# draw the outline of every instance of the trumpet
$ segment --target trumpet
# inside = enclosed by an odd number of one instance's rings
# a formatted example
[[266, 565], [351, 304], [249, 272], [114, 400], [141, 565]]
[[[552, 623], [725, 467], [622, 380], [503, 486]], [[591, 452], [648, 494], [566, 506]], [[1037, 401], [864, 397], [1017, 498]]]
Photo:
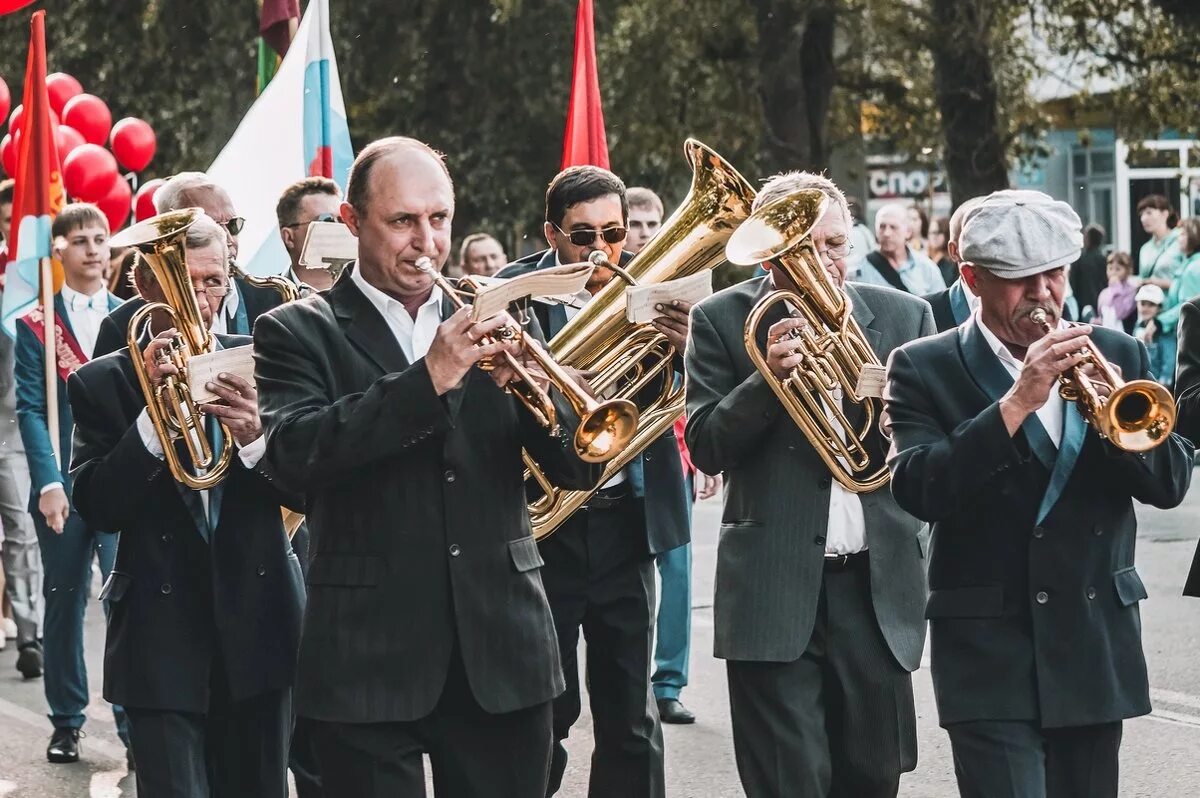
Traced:
[[[1059, 394], [1064, 400], [1074, 401], [1085, 420], [1116, 447], [1128, 452], [1141, 452], [1154, 448], [1165, 441], [1175, 426], [1177, 414], [1176, 404], [1170, 392], [1157, 382], [1143, 379], [1124, 381], [1094, 344], [1088, 343], [1083, 349], [1088, 359], [1075, 365], [1059, 376]], [[1053, 329], [1046, 310], [1039, 307], [1030, 312], [1030, 319], [1048, 333]], [[1099, 379], [1094, 380], [1084, 373], [1084, 367], [1088, 362], [1095, 366]], [[1110, 392], [1104, 397], [1097, 389], [1097, 383], [1107, 386]]]
[[[146, 401], [146, 409], [160, 442], [166, 464], [176, 480], [194, 490], [207, 490], [220, 483], [228, 470], [233, 449], [231, 432], [225, 424], [219, 423], [225, 442], [219, 453], [215, 452], [206, 434], [204, 417], [191, 393], [187, 378], [188, 361], [193, 357], [214, 351], [216, 341], [204, 322], [189, 275], [185, 254], [186, 231], [204, 212], [198, 208], [188, 208], [164, 213], [131, 226], [113, 236], [111, 246], [136, 248], [153, 273], [167, 301], [146, 304], [133, 315], [127, 327], [127, 341], [133, 366]], [[176, 366], [179, 375], [166, 377], [157, 387], [152, 384], [144, 362], [138, 338], [144, 321], [157, 311], [165, 314], [178, 332], [160, 357]], [[191, 465], [177, 454], [174, 443], [182, 436]]]
[[[573, 437], [574, 452], [581, 460], [591, 463], [603, 463], [617, 456], [629, 443], [637, 427], [639, 415], [637, 407], [630, 401], [623, 399], [596, 400], [586, 391], [532, 339], [513, 326], [504, 326], [498, 332], [496, 337], [505, 340], [521, 341], [529, 355], [570, 403], [581, 421]], [[557, 413], [548, 391], [542, 388], [523, 365], [506, 351], [503, 360], [516, 376], [506, 387], [507, 391], [514, 394], [542, 426], [554, 432], [558, 429]], [[459, 290], [442, 275], [427, 256], [416, 261], [417, 268], [429, 275], [457, 309], [465, 305]], [[468, 277], [459, 282], [472, 290], [478, 290], [478, 284]], [[480, 363], [486, 371], [494, 367], [495, 363]], [[489, 343], [494, 339], [481, 339], [480, 343]]]

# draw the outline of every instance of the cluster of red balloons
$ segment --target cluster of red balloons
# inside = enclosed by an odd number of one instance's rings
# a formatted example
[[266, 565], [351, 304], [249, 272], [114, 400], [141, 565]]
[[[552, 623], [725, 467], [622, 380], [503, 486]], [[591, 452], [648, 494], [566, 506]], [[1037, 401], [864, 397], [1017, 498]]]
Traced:
[[[156, 139], [153, 129], [143, 120], [131, 117], [122, 119], [114, 124], [107, 104], [101, 98], [83, 92], [81, 84], [73, 77], [64, 73], [53, 73], [45, 79], [64, 186], [68, 194], [75, 199], [95, 203], [107, 217], [113, 232], [125, 225], [135, 204], [131, 186], [121, 170], [136, 172], [143, 170], [153, 159], [156, 149]], [[9, 116], [11, 96], [5, 81], [0, 80], [0, 118], [9, 117], [9, 131], [0, 141], [0, 162], [9, 176], [15, 173], [18, 150], [23, 124], [23, 105], [17, 105]], [[148, 188], [150, 198], [162, 181], [148, 181], [138, 192], [139, 209]]]

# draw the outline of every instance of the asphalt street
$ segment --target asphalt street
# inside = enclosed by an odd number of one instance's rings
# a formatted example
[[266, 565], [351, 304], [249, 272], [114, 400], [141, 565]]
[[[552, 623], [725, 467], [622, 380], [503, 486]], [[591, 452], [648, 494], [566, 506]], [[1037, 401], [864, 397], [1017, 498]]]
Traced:
[[[1182, 508], [1168, 512], [1139, 507], [1140, 531], [1137, 564], [1151, 597], [1142, 604], [1145, 648], [1150, 668], [1154, 713], [1125, 723], [1121, 796], [1200, 797], [1200, 672], [1200, 600], [1185, 599], [1179, 594], [1200, 533], [1200, 491], [1193, 490]], [[0, 653], [0, 798], [111, 798], [136, 795], [108, 707], [99, 696], [104, 623], [97, 601], [89, 609], [86, 646], [93, 702], [89, 708], [83, 761], [74, 765], [49, 765], [43, 754], [49, 735], [40, 681], [23, 681], [14, 668], [16, 654], [12, 646]], [[696, 725], [665, 727], [668, 795], [690, 798], [716, 798], [741, 795], [732, 749], [724, 665], [712, 657], [712, 592], [720, 505], [716, 498], [698, 507], [695, 521], [693, 645], [690, 682], [681, 698], [699, 716]], [[948, 742], [937, 722], [928, 667], [915, 673], [919, 737], [919, 767], [902, 780], [901, 795], [911, 798], [939, 798], [956, 795]], [[591, 744], [590, 720], [586, 710], [568, 743], [572, 758], [561, 795], [585, 797]]]

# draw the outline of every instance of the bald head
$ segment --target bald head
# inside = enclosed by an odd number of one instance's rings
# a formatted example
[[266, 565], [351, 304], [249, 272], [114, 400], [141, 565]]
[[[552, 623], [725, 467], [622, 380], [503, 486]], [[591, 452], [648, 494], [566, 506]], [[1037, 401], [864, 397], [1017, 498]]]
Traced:
[[910, 228], [907, 207], [896, 203], [888, 203], [878, 209], [875, 215], [875, 230], [879, 249], [886, 257], [895, 258], [902, 256], [905, 251]]
[[452, 193], [453, 184], [442, 155], [427, 144], [411, 137], [394, 136], [374, 141], [361, 151], [351, 167], [347, 187], [346, 202], [361, 212], [367, 209], [372, 192], [372, 176], [378, 164], [385, 161], [398, 165], [403, 172], [411, 168], [420, 172], [427, 172], [431, 166], [441, 173]]

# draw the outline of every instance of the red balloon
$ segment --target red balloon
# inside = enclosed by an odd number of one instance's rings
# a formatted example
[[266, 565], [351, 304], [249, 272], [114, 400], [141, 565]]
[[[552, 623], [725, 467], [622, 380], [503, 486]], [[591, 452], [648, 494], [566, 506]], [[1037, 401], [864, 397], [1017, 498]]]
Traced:
[[17, 139], [11, 133], [5, 135], [0, 141], [0, 163], [2, 163], [5, 173], [10, 177], [15, 177], [17, 167], [18, 151], [17, 147], [18, 143]]
[[[24, 109], [22, 104], [18, 104], [13, 110], [9, 120], [9, 129], [10, 133], [18, 133], [23, 129], [24, 121]], [[52, 129], [58, 128], [60, 122], [59, 115], [52, 110], [50, 110], [50, 117]]]
[[8, 115], [11, 105], [11, 94], [6, 82], [0, 79], [0, 119]]
[[97, 144], [85, 143], [74, 149], [63, 163], [63, 179], [66, 190], [74, 198], [88, 202], [96, 202], [107, 195], [112, 188], [114, 179], [119, 175], [115, 159], [110, 152]]
[[156, 137], [150, 125], [142, 119], [129, 117], [121, 120], [113, 126], [110, 141], [111, 148], [118, 162], [125, 168], [132, 171], [141, 171], [151, 162], [156, 150]]
[[106, 143], [112, 124], [111, 113], [104, 101], [90, 94], [80, 94], [67, 101], [63, 114], [63, 122], [79, 131], [88, 143], [100, 145]]
[[128, 220], [131, 210], [132, 190], [128, 182], [118, 174], [107, 194], [96, 202], [97, 205], [107, 218], [111, 232], [115, 232], [123, 227]]
[[[134, 198], [135, 220], [139, 222], [157, 214], [153, 201], [154, 195], [161, 186], [165, 184], [165, 180], [156, 178], [141, 185]], [[0, 143], [0, 149], [4, 146]]]
[[52, 73], [46, 77], [47, 92], [52, 110], [61, 115], [68, 101], [83, 92], [81, 84], [73, 77], [64, 73]]
[[72, 151], [85, 143], [83, 136], [73, 128], [67, 125], [59, 125], [56, 134], [56, 143], [58, 150], [59, 162], [63, 163]]

